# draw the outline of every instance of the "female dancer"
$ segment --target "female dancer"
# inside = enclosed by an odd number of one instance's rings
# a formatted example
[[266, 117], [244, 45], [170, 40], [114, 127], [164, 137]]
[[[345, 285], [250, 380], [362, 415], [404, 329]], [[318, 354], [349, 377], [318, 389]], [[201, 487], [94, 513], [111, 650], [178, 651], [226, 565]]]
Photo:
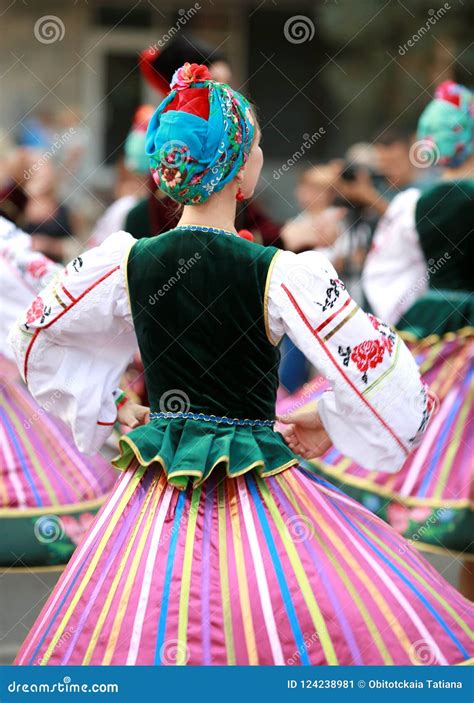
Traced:
[[7, 339], [8, 330], [40, 290], [50, 281], [61, 273], [62, 268], [31, 248], [31, 236], [23, 232], [7, 219], [0, 217], [0, 339], [3, 343], [0, 358], [0, 462], [0, 567], [16, 568], [56, 568], [66, 563], [116, 479], [116, 473], [100, 455], [90, 458], [83, 457], [76, 449], [69, 431], [61, 422], [55, 420], [46, 412], [58, 402], [59, 393], [52, 389], [43, 396], [41, 408], [32, 398], [19, 377]]
[[[261, 246], [236, 236], [234, 225], [236, 201], [252, 195], [263, 161], [253, 110], [243, 96], [211, 80], [206, 67], [186, 64], [175, 75], [170, 92], [150, 121], [147, 144], [155, 178], [167, 193], [185, 206], [178, 226], [162, 236], [137, 241], [121, 231], [65, 270], [72, 301], [60, 310], [47, 289], [34, 307], [47, 306], [49, 315], [23, 321], [11, 337], [30, 389], [40, 399], [49, 388], [66, 388], [69, 415], [79, 446], [90, 451], [100, 445], [117, 413], [112, 393], [136, 333], [144, 365], [152, 413], [136, 412], [141, 425], [121, 439], [121, 453], [115, 462], [124, 473], [50, 598], [17, 657], [18, 664], [359, 664], [462, 663], [472, 657], [474, 646], [467, 602], [384, 522], [309, 471], [273, 429], [278, 359], [277, 340], [286, 332], [333, 383], [313, 419], [312, 440], [324, 448], [330, 440], [354, 458], [395, 472], [424, 432], [430, 407], [414, 361], [405, 346], [386, 326], [367, 317], [349, 297], [331, 265], [317, 252], [299, 255]], [[369, 395], [357, 367], [345, 368], [335, 352], [341, 343], [356, 345], [371, 358]], [[301, 284], [311, 277], [312, 289]]]
[[[379, 225], [363, 276], [366, 295], [376, 314], [396, 326], [414, 354], [424, 378], [438, 398], [438, 410], [420, 446], [394, 477], [383, 473], [382, 465], [371, 471], [351, 461], [335, 448], [316, 462], [318, 471], [386, 520], [421, 549], [442, 553], [456, 552], [465, 560], [459, 585], [465, 595], [474, 600], [474, 542], [474, 498], [472, 451], [474, 334], [474, 300], [472, 275], [474, 212], [474, 103], [472, 91], [447, 80], [438, 87], [434, 98], [420, 118], [414, 152], [428, 163], [435, 163], [444, 170], [440, 183], [425, 190], [411, 188], [396, 196]], [[322, 394], [324, 386], [319, 381], [285, 403], [279, 411], [287, 411]]]

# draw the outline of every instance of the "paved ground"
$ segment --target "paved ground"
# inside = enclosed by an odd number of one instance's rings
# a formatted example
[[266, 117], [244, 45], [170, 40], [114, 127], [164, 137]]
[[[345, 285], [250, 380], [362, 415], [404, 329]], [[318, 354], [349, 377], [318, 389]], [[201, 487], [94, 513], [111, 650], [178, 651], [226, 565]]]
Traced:
[[[55, 584], [60, 574], [56, 572], [38, 573], [29, 572], [16, 574], [11, 572], [0, 573], [0, 665], [9, 664], [13, 661], [19, 647], [40, 611], [42, 606]], [[459, 564], [451, 559], [429, 555], [429, 560], [452, 584], [456, 585]]]

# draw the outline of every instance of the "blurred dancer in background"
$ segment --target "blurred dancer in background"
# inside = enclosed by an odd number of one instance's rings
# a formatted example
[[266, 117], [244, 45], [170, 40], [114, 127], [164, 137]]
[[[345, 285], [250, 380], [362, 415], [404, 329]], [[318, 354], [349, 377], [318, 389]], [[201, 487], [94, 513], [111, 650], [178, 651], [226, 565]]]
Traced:
[[[465, 560], [460, 579], [460, 589], [474, 600], [473, 551], [473, 491], [474, 301], [472, 272], [474, 215], [474, 116], [472, 91], [448, 80], [438, 87], [434, 98], [419, 119], [417, 138], [424, 157], [443, 170], [440, 182], [428, 189], [408, 188], [393, 199], [379, 225], [365, 267], [363, 281], [367, 297], [375, 313], [397, 327], [410, 346], [426, 381], [437, 396], [438, 411], [420, 446], [397, 475], [389, 477], [381, 471], [367, 471], [333, 448], [316, 463], [317, 470], [392, 524], [402, 534], [427, 551], [459, 554]], [[358, 359], [356, 349], [347, 346], [347, 365]], [[315, 382], [314, 398], [319, 397], [325, 388]], [[301, 404], [301, 395], [293, 399], [293, 406]], [[306, 389], [303, 393], [306, 402], [312, 393]], [[369, 356], [367, 362], [369, 369], [375, 357]], [[381, 324], [374, 318], [376, 329]]]

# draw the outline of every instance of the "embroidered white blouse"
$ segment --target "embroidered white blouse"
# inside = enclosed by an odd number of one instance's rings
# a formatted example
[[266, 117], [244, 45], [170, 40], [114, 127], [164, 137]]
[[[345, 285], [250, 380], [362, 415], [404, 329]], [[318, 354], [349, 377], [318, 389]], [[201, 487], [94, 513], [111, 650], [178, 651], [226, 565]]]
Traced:
[[[268, 332], [275, 343], [285, 332], [330, 383], [332, 388], [319, 400], [319, 412], [325, 427], [337, 449], [369, 469], [393, 472], [399, 469], [424, 430], [429, 414], [426, 395], [415, 361], [403, 343], [388, 326], [362, 311], [350, 297], [329, 261], [317, 252], [294, 253], [280, 252], [271, 271], [266, 304]], [[40, 404], [55, 394], [54, 411], [70, 424], [78, 447], [85, 453], [98, 451], [110, 433], [117, 415], [113, 394], [135, 348], [136, 342], [126, 282], [126, 262], [128, 253], [136, 240], [128, 233], [116, 232], [100, 246], [74, 259], [56, 279], [36, 298], [11, 331], [10, 338], [18, 364], [31, 392]]]
[[13, 324], [35, 296], [62, 268], [40, 253], [32, 250], [31, 245], [31, 236], [22, 231], [6, 218], [0, 217], [0, 353], [11, 359], [13, 358], [11, 347], [7, 343], [8, 332]]

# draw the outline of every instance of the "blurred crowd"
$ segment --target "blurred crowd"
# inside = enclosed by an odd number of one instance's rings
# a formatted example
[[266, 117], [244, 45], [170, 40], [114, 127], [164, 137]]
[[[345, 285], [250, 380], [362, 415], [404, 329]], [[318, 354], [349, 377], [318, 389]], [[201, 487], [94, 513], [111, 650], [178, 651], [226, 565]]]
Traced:
[[[98, 245], [114, 231], [124, 229], [137, 238], [157, 235], [172, 228], [179, 220], [180, 208], [156, 187], [150, 175], [145, 149], [146, 129], [153, 110], [151, 105], [136, 106], [134, 119], [124, 143], [121, 157], [116, 164], [113, 188], [107, 194], [92, 192], [86, 185], [89, 136], [78, 109], [72, 107], [57, 114], [45, 110], [29, 114], [12, 139], [9, 135], [0, 140], [0, 212], [32, 235], [33, 247], [57, 262], [63, 262], [78, 254], [79, 250]], [[296, 252], [315, 250], [327, 256], [359, 305], [368, 306], [361, 284], [365, 260], [379, 222], [395, 195], [414, 185], [423, 186], [436, 176], [436, 169], [420, 168], [412, 154], [416, 125], [412, 132], [382, 125], [371, 141], [354, 144], [343, 154], [321, 163], [311, 151], [294, 168], [297, 175], [292, 205], [296, 213], [286, 222], [276, 222], [271, 215], [271, 203], [261, 204], [258, 199], [237, 204], [237, 229], [250, 231], [256, 241]], [[201, 59], [190, 55], [189, 43], [178, 40], [163, 53], [148, 48], [140, 55], [139, 65], [144, 79], [157, 93], [156, 104], [164, 96], [174, 70], [185, 60]], [[292, 392], [308, 379], [308, 371], [303, 356], [285, 339], [281, 375], [282, 385]], [[209, 70], [215, 79], [233, 83], [231, 68], [224, 58], [214, 51]], [[195, 49], [201, 55], [208, 52], [194, 40]]]

